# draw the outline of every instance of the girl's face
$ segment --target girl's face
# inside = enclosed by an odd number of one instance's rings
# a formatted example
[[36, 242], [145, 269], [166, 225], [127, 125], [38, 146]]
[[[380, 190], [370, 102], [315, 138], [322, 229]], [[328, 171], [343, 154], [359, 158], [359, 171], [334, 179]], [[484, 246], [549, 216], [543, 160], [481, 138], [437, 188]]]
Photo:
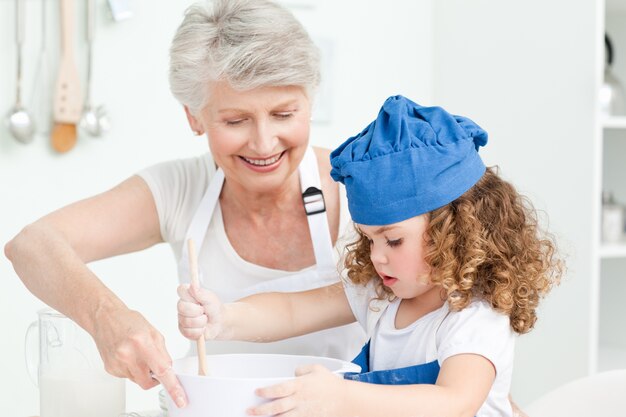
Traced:
[[310, 121], [310, 104], [303, 88], [293, 86], [281, 87], [264, 87], [243, 91], [234, 90], [227, 82], [211, 83], [209, 90], [209, 103], [196, 117], [189, 115], [193, 130], [208, 133], [210, 150], [215, 161], [224, 171], [226, 178], [253, 192], [277, 191], [287, 183], [287, 179], [297, 168], [308, 145]]
[[428, 215], [424, 214], [400, 222], [385, 226], [373, 226], [357, 225], [362, 233], [369, 239], [371, 252], [370, 256], [372, 263], [385, 286], [389, 287], [398, 298], [405, 299], [412, 299], [421, 295], [433, 288], [429, 276], [430, 270], [424, 259], [425, 243], [424, 234], [428, 225]]

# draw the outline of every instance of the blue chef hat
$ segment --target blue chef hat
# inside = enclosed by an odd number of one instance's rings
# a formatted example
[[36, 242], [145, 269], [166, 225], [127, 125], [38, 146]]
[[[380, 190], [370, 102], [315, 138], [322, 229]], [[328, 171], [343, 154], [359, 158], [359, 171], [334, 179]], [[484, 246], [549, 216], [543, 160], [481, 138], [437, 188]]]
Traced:
[[450, 203], [470, 189], [484, 175], [485, 167], [478, 153], [478, 148], [487, 144], [487, 133], [470, 119], [450, 114], [440, 107], [423, 107], [402, 96], [392, 96], [386, 100], [376, 119], [359, 134], [350, 138], [331, 153], [332, 178], [345, 184], [352, 218], [356, 223], [367, 225], [386, 225], [399, 222], [431, 211]]

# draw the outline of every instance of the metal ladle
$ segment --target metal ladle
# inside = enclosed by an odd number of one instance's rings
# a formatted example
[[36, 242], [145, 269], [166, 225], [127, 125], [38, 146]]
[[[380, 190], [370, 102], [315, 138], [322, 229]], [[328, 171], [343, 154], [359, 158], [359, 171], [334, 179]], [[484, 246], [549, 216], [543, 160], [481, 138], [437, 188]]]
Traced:
[[27, 144], [33, 141], [35, 130], [35, 124], [33, 118], [27, 110], [22, 106], [21, 101], [22, 65], [22, 48], [24, 37], [24, 29], [22, 20], [23, 12], [22, 7], [23, 5], [21, 0], [15, 0], [16, 34], [17, 60], [16, 98], [15, 106], [9, 112], [6, 117], [6, 124], [13, 137], [20, 142]]
[[82, 115], [79, 124], [80, 129], [93, 137], [99, 137], [109, 130], [110, 124], [106, 111], [102, 105], [94, 107], [91, 102], [91, 86], [92, 72], [93, 50], [93, 37], [95, 22], [95, 9], [94, 0], [86, 0], [86, 35], [88, 52], [86, 97]]
[[37, 121], [38, 131], [43, 135], [47, 136], [48, 130], [50, 126], [50, 117], [51, 93], [47, 46], [48, 39], [47, 32], [47, 4], [50, 0], [40, 0], [40, 27], [41, 33], [39, 57], [37, 62], [35, 75], [29, 103], [32, 113]]

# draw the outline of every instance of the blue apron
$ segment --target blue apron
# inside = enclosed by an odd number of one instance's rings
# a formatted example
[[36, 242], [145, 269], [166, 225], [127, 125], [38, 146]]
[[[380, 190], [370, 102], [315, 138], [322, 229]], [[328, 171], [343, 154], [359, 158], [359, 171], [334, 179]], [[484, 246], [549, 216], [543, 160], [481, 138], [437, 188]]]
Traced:
[[361, 367], [361, 373], [344, 373], [344, 379], [375, 384], [388, 385], [435, 384], [439, 373], [440, 367], [437, 360], [428, 363], [389, 370], [375, 371], [369, 371], [369, 357], [370, 341], [368, 341], [356, 358], [352, 362]]
[[357, 356], [352, 362], [361, 367], [361, 373], [348, 373], [344, 374], [344, 379], [369, 383], [387, 385], [431, 384], [435, 384], [439, 373], [440, 367], [437, 360], [428, 363], [389, 370], [373, 371], [369, 371], [369, 357], [370, 343], [369, 340]]

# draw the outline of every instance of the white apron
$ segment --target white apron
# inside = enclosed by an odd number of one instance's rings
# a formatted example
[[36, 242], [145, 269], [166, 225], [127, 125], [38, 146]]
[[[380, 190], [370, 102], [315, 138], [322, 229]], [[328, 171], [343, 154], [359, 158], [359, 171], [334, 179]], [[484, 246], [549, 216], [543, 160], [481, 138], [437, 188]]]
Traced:
[[[226, 290], [214, 287], [210, 288], [224, 302], [230, 302], [260, 292], [289, 292], [302, 291], [329, 285], [338, 281], [337, 260], [332, 244], [322, 193], [316, 157], [312, 148], [308, 148], [299, 167], [300, 181], [316, 262], [316, 266], [283, 277], [265, 281], [243, 288]], [[325, 356], [351, 360], [359, 351], [365, 339], [364, 333], [357, 323], [293, 338], [283, 341], [268, 343], [234, 342], [228, 341], [207, 341], [207, 353], [264, 352]], [[224, 172], [219, 168], [214, 175], [192, 219], [184, 243], [193, 238], [199, 255], [220, 194], [224, 181]], [[181, 283], [190, 283], [190, 277], [187, 245], [183, 244], [182, 255], [177, 266]], [[203, 271], [199, 271], [200, 286], [207, 288], [203, 279]], [[195, 352], [196, 343], [191, 343], [190, 355]]]

